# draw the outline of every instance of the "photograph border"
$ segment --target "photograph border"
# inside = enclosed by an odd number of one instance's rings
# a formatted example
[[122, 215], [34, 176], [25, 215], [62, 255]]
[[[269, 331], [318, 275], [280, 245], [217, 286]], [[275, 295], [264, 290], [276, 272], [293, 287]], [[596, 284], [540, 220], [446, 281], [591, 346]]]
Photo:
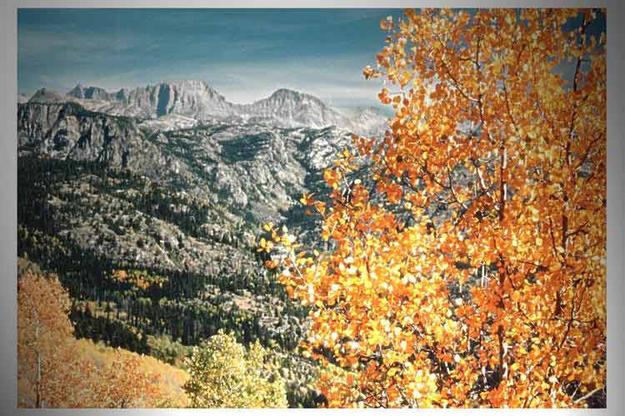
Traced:
[[[405, 1], [305, 0], [296, 2], [285, 0], [234, 1], [172, 0], [90, 0], [86, 1], [70, 0], [7, 0], [0, 5], [0, 66], [0, 116], [4, 136], [0, 141], [0, 168], [2, 172], [0, 183], [0, 275], [3, 279], [0, 294], [0, 332], [2, 373], [0, 384], [0, 414], [41, 414], [39, 409], [17, 409], [16, 317], [17, 287], [16, 280], [17, 222], [17, 119], [17, 9], [22, 8], [144, 8], [389, 8], [452, 7], [607, 7], [608, 106], [607, 111], [608, 132], [607, 243], [608, 247], [607, 264], [608, 295], [607, 409], [560, 409], [557, 414], [592, 415], [625, 415], [625, 337], [624, 333], [625, 283], [625, 143], [625, 103], [623, 78], [625, 73], [625, 19], [623, 1], [572, 1], [568, 0], [550, 1]], [[227, 409], [194, 410], [188, 409], [80, 409], [76, 410], [50, 409], [45, 414], [84, 414], [145, 415], [194, 414], [227, 415], [233, 414], [284, 415], [294, 412], [326, 413], [331, 411], [349, 412], [353, 410], [285, 409], [244, 409], [235, 411]], [[391, 409], [392, 414], [442, 414], [439, 410]], [[482, 414], [483, 409], [448, 409], [445, 414]], [[527, 414], [523, 409], [492, 409], [500, 414], [508, 415]], [[531, 414], [552, 414], [550, 409], [531, 410]]]

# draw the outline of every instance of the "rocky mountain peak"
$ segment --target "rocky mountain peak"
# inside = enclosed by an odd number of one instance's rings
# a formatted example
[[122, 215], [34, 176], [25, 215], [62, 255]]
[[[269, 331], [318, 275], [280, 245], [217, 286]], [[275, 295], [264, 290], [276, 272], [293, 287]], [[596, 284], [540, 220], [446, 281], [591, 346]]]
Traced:
[[265, 124], [289, 128], [298, 127], [323, 128], [333, 126], [359, 134], [376, 134], [384, 128], [386, 118], [376, 111], [350, 112], [339, 111], [311, 94], [284, 88], [277, 89], [269, 96], [249, 104], [233, 104], [206, 82], [201, 80], [165, 80], [157, 83], [129, 90], [123, 88], [115, 92], [109, 92], [100, 87], [78, 84], [64, 96], [44, 88], [38, 91], [29, 101], [51, 103], [76, 102], [86, 109], [110, 115], [119, 115], [157, 121], [151, 124], [167, 129], [194, 125], [198, 123], [212, 122], [216, 120], [261, 122]]
[[29, 98], [26, 94], [22, 93], [18, 93], [18, 97], [17, 100], [18, 104], [20, 104], [28, 102]]
[[28, 102], [33, 103], [58, 103], [63, 102], [67, 100], [63, 95], [55, 91], [45, 88], [41, 88], [35, 92]]
[[175, 114], [203, 119], [213, 116], [227, 116], [232, 113], [231, 109], [232, 105], [221, 95], [204, 81], [192, 80], [174, 80], [170, 81], [163, 81], [156, 84], [130, 91], [128, 98], [129, 102], [140, 107], [151, 117], [158, 117], [169, 114]]
[[300, 99], [304, 97], [311, 98], [317, 98], [308, 94], [290, 89], [284, 88], [280, 88], [272, 93], [268, 99], [283, 99], [287, 98], [296, 99]]
[[125, 101], [128, 99], [129, 91], [125, 88], [121, 88], [120, 90], [116, 92], [114, 96], [117, 101]]
[[317, 105], [321, 107], [328, 107], [322, 100], [310, 94], [305, 93], [285, 88], [281, 88], [272, 93], [269, 97], [258, 101], [254, 104], [257, 104], [267, 102], [285, 104], [293, 104], [308, 103]]
[[175, 79], [174, 79], [169, 80], [163, 80], [156, 84], [160, 86], [163, 85], [173, 88], [191, 90], [203, 90], [214, 94], [219, 95], [216, 90], [211, 87], [206, 81], [202, 80]]
[[86, 87], [79, 83], [65, 95], [81, 99], [111, 100], [111, 96], [105, 89], [98, 87], [94, 86], [90, 86]]

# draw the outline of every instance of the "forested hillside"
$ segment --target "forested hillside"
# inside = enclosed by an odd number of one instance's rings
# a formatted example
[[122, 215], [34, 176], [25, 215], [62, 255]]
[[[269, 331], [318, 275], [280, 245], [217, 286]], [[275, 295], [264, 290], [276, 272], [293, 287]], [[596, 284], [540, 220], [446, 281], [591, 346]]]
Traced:
[[140, 119], [87, 111], [75, 102], [44, 102], [42, 97], [19, 106], [18, 215], [18, 255], [38, 264], [44, 271], [56, 273], [73, 300], [70, 314], [76, 336], [156, 357], [172, 364], [180, 364], [193, 347], [221, 330], [229, 331], [244, 345], [258, 340], [283, 361], [289, 384], [290, 405], [313, 405], [316, 395], [309, 384], [314, 364], [294, 353], [305, 329], [306, 308], [291, 301], [277, 280], [261, 266], [266, 259], [256, 251], [263, 221], [286, 222], [304, 236], [315, 225], [295, 203], [304, 192], [323, 191], [320, 171], [342, 147], [350, 146], [350, 133], [331, 127], [322, 129], [273, 127], [261, 124], [233, 124], [219, 122], [178, 130], [164, 131], [143, 126]]

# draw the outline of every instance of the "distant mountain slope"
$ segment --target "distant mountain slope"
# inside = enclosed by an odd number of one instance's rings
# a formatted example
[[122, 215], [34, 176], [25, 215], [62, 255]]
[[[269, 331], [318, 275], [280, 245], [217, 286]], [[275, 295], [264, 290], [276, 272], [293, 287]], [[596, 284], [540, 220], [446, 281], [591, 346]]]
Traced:
[[322, 128], [330, 126], [337, 126], [343, 128], [349, 129], [353, 127], [349, 119], [314, 96], [286, 89], [279, 89], [267, 98], [259, 100], [252, 104], [239, 106], [239, 114], [243, 114], [261, 119], [276, 120], [282, 125], [289, 127], [297, 127], [304, 126], [314, 128]]
[[22, 104], [28, 102], [29, 98], [31, 98], [26, 95], [27, 94], [19, 93], [18, 92], [17, 101], [18, 104]]
[[[222, 121], [187, 129], [163, 131], [148, 127], [139, 119], [90, 111], [75, 102], [31, 102], [18, 105], [18, 193], [19, 253], [67, 276], [70, 286], [80, 293], [95, 284], [91, 296], [106, 297], [107, 275], [114, 269], [146, 270], [169, 277], [174, 286], [211, 282], [221, 290], [219, 304], [245, 305], [247, 319], [259, 320], [252, 328], [262, 328], [264, 338], [278, 336], [287, 340], [298, 334], [299, 326], [279, 311], [285, 301], [275, 297], [276, 284], [268, 280], [256, 257], [256, 238], [264, 221], [287, 222], [295, 227], [307, 228], [314, 223], [293, 207], [304, 192], [322, 192], [321, 170], [332, 162], [332, 156], [351, 142], [350, 134], [340, 129], [283, 128], [249, 121], [233, 123]], [[184, 343], [195, 342], [201, 332], [192, 332], [183, 338]], [[221, 314], [234, 313], [219, 309]]]
[[18, 149], [30, 149], [55, 159], [68, 159], [80, 161], [102, 162], [114, 167], [127, 168], [130, 154], [144, 154], [147, 158], [156, 155], [155, 151], [150, 151], [149, 144], [141, 140], [142, 135], [131, 118], [119, 116], [112, 116], [86, 110], [76, 103], [59, 102], [57, 95], [45, 93], [35, 95], [27, 104], [20, 104], [18, 111]]
[[[151, 119], [170, 117], [165, 124], [171, 124], [173, 116], [180, 116], [203, 123], [224, 120], [262, 123], [285, 128], [300, 127], [321, 128], [333, 126], [362, 135], [378, 135], [385, 129], [387, 116], [372, 108], [344, 112], [331, 107], [318, 98], [308, 94], [286, 89], [279, 89], [268, 97], [249, 104], [238, 104], [232, 103], [203, 81], [189, 80], [167, 81], [130, 90], [122, 89], [116, 92], [109, 92], [99, 87], [78, 85], [64, 95], [44, 89], [37, 91], [30, 100], [34, 102], [53, 102], [72, 101], [80, 103], [86, 109], [113, 115], [119, 115]], [[187, 121], [180, 119], [174, 121], [174, 127], [189, 126]], [[175, 124], [179, 120], [183, 124]]]

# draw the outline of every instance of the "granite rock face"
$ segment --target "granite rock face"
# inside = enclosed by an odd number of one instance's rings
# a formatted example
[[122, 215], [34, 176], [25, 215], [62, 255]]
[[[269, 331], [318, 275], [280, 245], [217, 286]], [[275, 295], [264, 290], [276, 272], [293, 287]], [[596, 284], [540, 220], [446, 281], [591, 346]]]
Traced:
[[177, 127], [188, 126], [191, 120], [196, 123], [209, 123], [219, 120], [234, 123], [251, 122], [289, 128], [298, 127], [323, 128], [332, 126], [362, 135], [378, 135], [385, 129], [386, 117], [376, 108], [355, 109], [348, 111], [335, 109], [316, 97], [308, 94], [287, 89], [279, 89], [268, 97], [249, 104], [233, 104], [205, 82], [196, 80], [181, 80], [179, 81], [166, 81], [129, 90], [123, 89], [116, 92], [109, 92], [99, 87], [78, 85], [64, 95], [45, 89], [38, 90], [31, 99], [32, 102], [59, 102], [70, 101], [79, 103], [86, 109], [111, 115], [120, 115], [155, 121], [165, 120], [163, 124]]
[[28, 149], [51, 158], [64, 160], [68, 159], [82, 161], [101, 162], [115, 168], [129, 168], [130, 154], [141, 154], [152, 157], [155, 153], [155, 149], [146, 149], [140, 132], [133, 121], [129, 118], [96, 113], [85, 110], [77, 103], [48, 103], [34, 102], [30, 99], [29, 103], [20, 105], [18, 111], [18, 145], [21, 150]]
[[[98, 168], [71, 175], [62, 183], [50, 183], [45, 191], [51, 220], [60, 233], [86, 249], [94, 250], [116, 262], [131, 263], [138, 267], [156, 267], [175, 270], [188, 269], [198, 272], [224, 266], [227, 259], [240, 259], [235, 263], [251, 269], [253, 260], [250, 254], [261, 223], [266, 221], [289, 222], [307, 226], [305, 218], [294, 217], [296, 202], [304, 192], [322, 192], [321, 171], [331, 163], [334, 154], [351, 144], [351, 133], [337, 128], [280, 127], [252, 120], [238, 122], [220, 121], [187, 128], [165, 130], [137, 118], [113, 115], [87, 110], [75, 102], [30, 102], [18, 105], [18, 150], [21, 161], [43, 165], [46, 160], [56, 161], [60, 169], [73, 169], [77, 163]], [[126, 225], [123, 233], [112, 232], [121, 223]]]

